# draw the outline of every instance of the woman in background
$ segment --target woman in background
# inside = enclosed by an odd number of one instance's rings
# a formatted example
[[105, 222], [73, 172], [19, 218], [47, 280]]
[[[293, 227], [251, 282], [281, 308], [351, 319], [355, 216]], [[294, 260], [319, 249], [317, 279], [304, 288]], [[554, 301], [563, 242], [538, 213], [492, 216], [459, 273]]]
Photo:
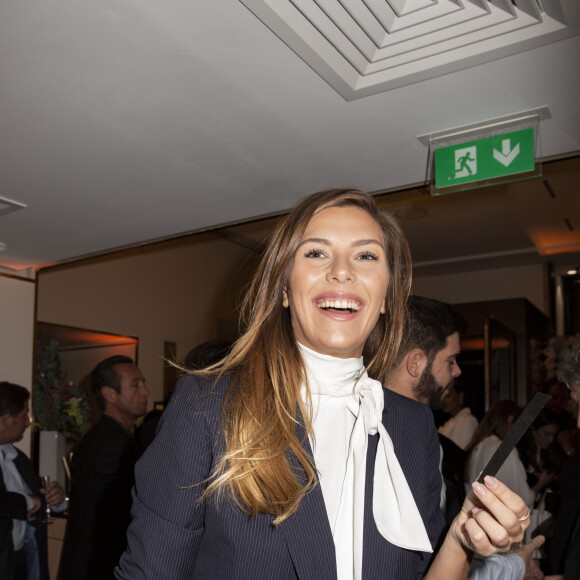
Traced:
[[451, 418], [444, 423], [438, 430], [439, 433], [452, 441], [464, 451], [471, 440], [478, 426], [478, 421], [469, 408], [465, 403], [466, 387], [459, 377], [452, 386], [447, 388], [442, 399], [442, 407], [444, 412], [450, 414]]
[[[483, 418], [466, 450], [469, 454], [466, 464], [466, 471], [465, 478], [466, 486], [471, 482], [476, 480], [495, 452], [521, 412], [520, 407], [514, 402], [510, 400], [504, 400], [497, 403], [489, 410]], [[498, 472], [497, 477], [507, 486], [521, 497], [529, 507], [533, 507], [537, 494], [550, 483], [552, 476], [546, 472], [540, 475], [535, 485], [531, 487], [528, 485], [526, 471], [516, 449], [514, 448]]]
[[115, 574], [122, 579], [325, 579], [354, 580], [379, 578], [449, 580], [464, 578], [473, 549], [484, 555], [509, 549], [511, 542], [521, 540], [530, 513], [522, 500], [494, 477], [475, 485], [432, 562], [444, 520], [439, 508], [441, 478], [438, 469], [439, 449], [432, 415], [427, 407], [381, 387], [399, 347], [412, 266], [406, 241], [394, 218], [380, 213], [370, 195], [350, 190], [330, 190], [308, 197], [277, 227], [244, 302], [246, 330], [223, 362], [182, 380], [162, 418], [157, 436], [136, 468], [133, 519], [128, 535], [128, 547]]
[[549, 453], [549, 449], [556, 439], [559, 430], [556, 417], [549, 409], [543, 409], [539, 414], [528, 431], [518, 447], [519, 454], [527, 474], [527, 481], [529, 486], [533, 487], [540, 479], [552, 476], [550, 483], [553, 484], [562, 466], [562, 462], [556, 463]]

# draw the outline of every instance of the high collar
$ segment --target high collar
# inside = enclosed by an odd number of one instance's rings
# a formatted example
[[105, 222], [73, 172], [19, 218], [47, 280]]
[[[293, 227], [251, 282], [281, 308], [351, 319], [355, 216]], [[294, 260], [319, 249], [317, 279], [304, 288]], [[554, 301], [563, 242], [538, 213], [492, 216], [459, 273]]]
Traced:
[[317, 393], [321, 391], [321, 385], [324, 385], [326, 392], [330, 389], [335, 396], [345, 396], [353, 393], [353, 387], [358, 379], [366, 374], [364, 369], [363, 358], [340, 358], [322, 354], [312, 350], [302, 344], [298, 343], [306, 369], [308, 376], [311, 393]]

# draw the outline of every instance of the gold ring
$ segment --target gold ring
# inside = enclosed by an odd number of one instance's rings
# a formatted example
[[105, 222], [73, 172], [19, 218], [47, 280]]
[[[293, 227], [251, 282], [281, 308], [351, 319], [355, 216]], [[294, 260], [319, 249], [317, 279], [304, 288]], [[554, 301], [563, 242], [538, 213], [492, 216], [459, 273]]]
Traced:
[[524, 517], [520, 518], [519, 519], [520, 522], [522, 522], [528, 519], [530, 515], [530, 510], [528, 510], [528, 512]]

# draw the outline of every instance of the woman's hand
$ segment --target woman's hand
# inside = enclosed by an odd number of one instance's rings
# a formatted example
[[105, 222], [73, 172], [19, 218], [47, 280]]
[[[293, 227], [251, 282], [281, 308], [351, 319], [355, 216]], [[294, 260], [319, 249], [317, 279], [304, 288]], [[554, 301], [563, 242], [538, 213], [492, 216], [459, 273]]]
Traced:
[[493, 477], [485, 476], [485, 485], [474, 483], [463, 505], [462, 510], [453, 522], [445, 539], [425, 577], [426, 580], [446, 580], [466, 578], [472, 556], [474, 552], [484, 556], [507, 551], [513, 543], [521, 541], [530, 522], [530, 511], [523, 500], [503, 484]]
[[463, 505], [462, 510], [451, 525], [450, 534], [464, 549], [475, 552], [483, 556], [488, 556], [495, 553], [508, 551], [512, 543], [521, 541], [530, 522], [529, 518], [530, 510], [522, 499], [494, 477], [486, 476], [484, 481], [485, 485], [475, 482]]

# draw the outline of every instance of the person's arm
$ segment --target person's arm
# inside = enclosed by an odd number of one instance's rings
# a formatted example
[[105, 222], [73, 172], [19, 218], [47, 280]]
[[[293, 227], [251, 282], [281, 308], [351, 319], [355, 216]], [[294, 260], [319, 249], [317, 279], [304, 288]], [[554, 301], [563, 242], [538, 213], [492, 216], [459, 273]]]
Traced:
[[514, 551], [512, 555], [520, 558], [523, 560], [525, 567], [525, 578], [531, 580], [540, 580], [544, 577], [543, 573], [536, 563], [536, 562], [533, 558], [534, 552], [544, 544], [546, 538], [542, 535], [538, 535], [529, 542]]
[[116, 578], [122, 579], [141, 580], [152, 578], [163, 580], [175, 578], [193, 578], [197, 553], [204, 530], [204, 519], [205, 506], [198, 501], [203, 491], [212, 466], [214, 434], [218, 424], [221, 405], [212, 395], [199, 403], [201, 395], [191, 377], [180, 383], [169, 405], [164, 411], [156, 437], [137, 464], [135, 471], [135, 486], [133, 492], [132, 522], [127, 532], [128, 546], [115, 571]]
[[28, 495], [19, 492], [5, 491], [0, 491], [0, 518], [25, 520], [36, 512], [40, 508], [41, 504], [40, 498], [33, 495]]
[[461, 580], [466, 578], [474, 551], [484, 556], [509, 550], [511, 543], [521, 541], [530, 521], [529, 517], [524, 518], [530, 512], [523, 500], [498, 480], [487, 476], [484, 485], [474, 483], [460, 513], [455, 519], [425, 578], [429, 580]]
[[485, 558], [476, 556], [473, 560], [468, 573], [467, 580], [494, 580], [498, 579], [505, 580], [523, 580], [526, 573], [526, 567], [523, 559], [514, 553], [507, 554], [495, 554]]
[[526, 544], [507, 554], [494, 554], [485, 558], [479, 557], [475, 557], [470, 568], [467, 580], [493, 580], [497, 579], [506, 580], [542, 580], [544, 576], [542, 571], [537, 565], [533, 558], [533, 553], [543, 544], [545, 540], [544, 536], [539, 535]]

